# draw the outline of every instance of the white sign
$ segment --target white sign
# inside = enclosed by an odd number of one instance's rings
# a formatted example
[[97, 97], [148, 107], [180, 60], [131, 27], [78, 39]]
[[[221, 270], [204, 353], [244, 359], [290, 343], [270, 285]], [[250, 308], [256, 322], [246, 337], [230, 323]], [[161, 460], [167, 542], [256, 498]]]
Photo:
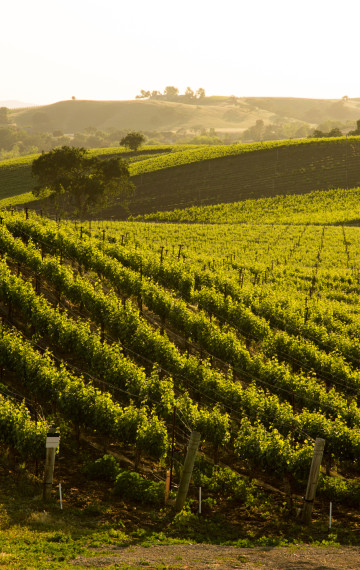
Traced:
[[46, 448], [57, 448], [59, 445], [59, 438], [60, 440], [59, 434], [55, 433], [51, 433], [53, 434], [47, 435], [46, 442]]

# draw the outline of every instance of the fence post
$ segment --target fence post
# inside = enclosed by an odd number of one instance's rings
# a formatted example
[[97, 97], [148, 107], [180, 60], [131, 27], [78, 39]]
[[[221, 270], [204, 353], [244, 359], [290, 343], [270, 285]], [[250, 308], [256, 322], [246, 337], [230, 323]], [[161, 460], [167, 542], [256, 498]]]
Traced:
[[191, 478], [195, 460], [199, 445], [200, 441], [200, 433], [193, 431], [190, 436], [190, 439], [184, 464], [180, 483], [176, 499], [175, 508], [177, 511], [181, 511], [185, 503]]
[[310, 470], [309, 475], [307, 487], [302, 514], [302, 522], [307, 525], [311, 523], [312, 512], [318, 480], [323, 453], [324, 452], [325, 440], [321, 438], [316, 438], [315, 443], [312, 461]]
[[173, 477], [173, 464], [174, 452], [175, 436], [175, 432], [176, 412], [176, 407], [174, 406], [173, 412], [172, 431], [172, 437], [171, 452], [170, 471], [170, 489], [171, 489]]
[[43, 500], [48, 501], [51, 497], [51, 492], [52, 488], [55, 459], [56, 450], [59, 444], [59, 435], [56, 428], [52, 426], [49, 430], [46, 441], [46, 457], [44, 475]]
[[166, 474], [165, 489], [165, 504], [166, 506], [169, 497], [170, 489], [170, 469], [166, 470]]

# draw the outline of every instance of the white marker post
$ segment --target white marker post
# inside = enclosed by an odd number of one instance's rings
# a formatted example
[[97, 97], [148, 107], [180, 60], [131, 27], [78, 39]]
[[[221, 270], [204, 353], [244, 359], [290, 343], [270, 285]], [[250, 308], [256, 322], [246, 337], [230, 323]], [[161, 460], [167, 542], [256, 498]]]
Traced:
[[203, 513], [202, 512], [202, 489], [200, 485], [199, 490], [199, 514]]
[[56, 428], [50, 428], [46, 440], [46, 457], [44, 475], [43, 500], [48, 501], [51, 497], [51, 492], [52, 488], [55, 459], [56, 450], [59, 445], [59, 441], [60, 435], [56, 430]]

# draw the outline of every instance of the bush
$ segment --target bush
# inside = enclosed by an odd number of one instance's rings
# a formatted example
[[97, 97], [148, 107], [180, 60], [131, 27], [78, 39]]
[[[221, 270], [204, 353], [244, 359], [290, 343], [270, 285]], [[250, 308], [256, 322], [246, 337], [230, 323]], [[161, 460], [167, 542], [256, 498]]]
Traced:
[[145, 479], [137, 473], [125, 470], [120, 470], [120, 473], [117, 475], [114, 488], [114, 493], [118, 495], [122, 495], [124, 498], [131, 499], [138, 502], [159, 505], [164, 504], [165, 486], [164, 482], [158, 482], [156, 483]]
[[86, 476], [90, 479], [100, 479], [113, 482], [116, 478], [120, 470], [116, 460], [112, 455], [107, 454], [101, 458], [93, 462], [89, 463], [84, 466], [83, 470]]
[[221, 497], [249, 505], [254, 502], [254, 497], [255, 487], [248, 479], [237, 474], [228, 467], [220, 468], [215, 467], [210, 475], [200, 474], [197, 475], [197, 484], [212, 493], [221, 495]]
[[317, 494], [333, 502], [344, 504], [349, 506], [358, 507], [360, 504], [360, 486], [359, 482], [352, 480], [347, 480], [335, 477], [327, 477], [323, 475], [320, 475], [317, 492]]

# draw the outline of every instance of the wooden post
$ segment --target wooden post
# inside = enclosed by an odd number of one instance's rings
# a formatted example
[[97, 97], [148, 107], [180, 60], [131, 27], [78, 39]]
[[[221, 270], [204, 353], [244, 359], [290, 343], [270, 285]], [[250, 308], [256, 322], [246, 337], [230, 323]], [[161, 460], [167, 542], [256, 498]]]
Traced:
[[178, 261], [180, 260], [181, 252], [183, 245], [184, 244], [179, 244], [178, 257]]
[[51, 492], [52, 488], [55, 459], [56, 450], [58, 446], [59, 442], [59, 435], [56, 428], [53, 427], [49, 429], [47, 436], [46, 445], [46, 457], [44, 475], [43, 500], [46, 501], [51, 498]]
[[174, 406], [173, 412], [172, 431], [172, 438], [171, 451], [170, 470], [170, 490], [171, 488], [173, 477], [173, 461], [174, 453], [175, 437], [175, 433], [176, 413], [176, 407]]
[[169, 497], [170, 489], [170, 470], [169, 468], [166, 472], [165, 490], [165, 504], [166, 506]]
[[318, 480], [323, 453], [324, 452], [325, 440], [321, 438], [316, 438], [311, 466], [308, 481], [306, 493], [304, 500], [304, 504], [302, 514], [302, 522], [305, 524], [310, 524], [311, 522], [312, 512]]
[[200, 433], [193, 431], [191, 434], [186, 456], [184, 464], [180, 483], [176, 499], [175, 508], [177, 511], [181, 511], [184, 506], [187, 495], [195, 460], [199, 445], [200, 441]]

